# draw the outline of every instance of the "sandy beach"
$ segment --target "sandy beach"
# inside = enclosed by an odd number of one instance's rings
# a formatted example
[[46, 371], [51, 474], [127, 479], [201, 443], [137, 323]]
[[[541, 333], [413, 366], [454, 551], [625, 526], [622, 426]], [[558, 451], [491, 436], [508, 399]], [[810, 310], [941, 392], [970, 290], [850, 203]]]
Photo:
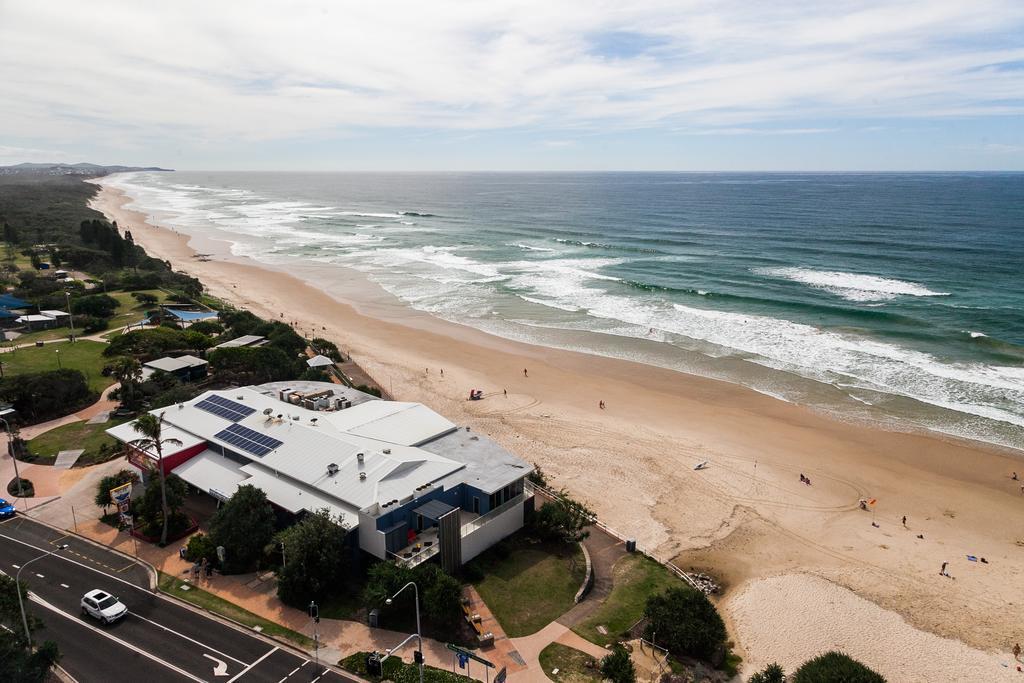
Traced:
[[[980, 444], [922, 434], [895, 433], [840, 421], [735, 385], [630, 362], [513, 342], [421, 314], [378, 294], [358, 302], [345, 299], [354, 288], [375, 286], [356, 277], [346, 287], [327, 290], [281, 271], [230, 255], [224, 243], [185, 236], [123, 206], [129, 200], [117, 190], [103, 185], [92, 205], [131, 233], [149, 253], [200, 279], [214, 296], [333, 340], [400, 400], [421, 401], [458, 423], [489, 434], [522, 457], [538, 463], [552, 481], [588, 503], [610, 527], [632, 536], [653, 555], [720, 576], [727, 588], [720, 604], [739, 652], [752, 667], [776, 660], [790, 670], [803, 660], [836, 646], [863, 660], [892, 681], [1020, 680], [1008, 650], [1024, 637], [1024, 494], [1009, 473], [1024, 473], [1024, 459]], [[484, 389], [485, 401], [466, 401], [469, 388]], [[872, 512], [858, 509], [860, 498], [877, 499]], [[317, 269], [311, 265], [302, 276], [315, 281]], [[942, 562], [949, 562], [949, 578], [938, 575]], [[694, 463], [709, 460], [708, 468], [695, 472]], [[967, 560], [968, 555], [986, 558], [987, 564]]]

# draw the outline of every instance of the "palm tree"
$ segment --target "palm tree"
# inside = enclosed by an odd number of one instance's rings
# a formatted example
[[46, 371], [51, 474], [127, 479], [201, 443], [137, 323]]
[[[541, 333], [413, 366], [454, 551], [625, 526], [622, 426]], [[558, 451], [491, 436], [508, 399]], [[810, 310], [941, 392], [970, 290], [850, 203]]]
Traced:
[[134, 399], [135, 387], [142, 381], [142, 368], [138, 360], [132, 357], [121, 357], [116, 360], [112, 366], [111, 374], [120, 384], [119, 396], [123, 407], [130, 409], [134, 407]]
[[161, 505], [163, 521], [160, 546], [165, 546], [167, 542], [169, 519], [169, 513], [166, 494], [166, 477], [162, 461], [163, 457], [162, 450], [165, 444], [181, 446], [182, 442], [175, 438], [162, 438], [162, 430], [164, 422], [164, 414], [162, 411], [158, 416], [148, 413], [141, 415], [132, 426], [134, 430], [144, 436], [142, 438], [131, 441], [130, 445], [144, 451], [156, 451], [161, 491]]

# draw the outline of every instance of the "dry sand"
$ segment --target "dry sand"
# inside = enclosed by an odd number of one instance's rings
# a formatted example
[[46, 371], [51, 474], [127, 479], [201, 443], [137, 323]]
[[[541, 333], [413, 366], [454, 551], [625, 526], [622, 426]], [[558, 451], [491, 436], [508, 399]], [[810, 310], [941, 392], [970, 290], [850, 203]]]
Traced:
[[[819, 579], [846, 587], [890, 614], [863, 643], [855, 635], [841, 643], [851, 655], [867, 657], [899, 682], [906, 652], [899, 644], [909, 630], [920, 629], [988, 651], [1006, 653], [1015, 641], [1024, 640], [1024, 497], [1008, 474], [1024, 468], [1020, 458], [982, 445], [928, 435], [895, 433], [842, 422], [731, 384], [638, 364], [508, 341], [465, 327], [437, 320], [375, 294], [374, 303], [342, 301], [340, 292], [374, 285], [358, 280], [327, 292], [290, 275], [229, 254], [225, 244], [151, 225], [144, 215], [125, 209], [126, 197], [105, 186], [93, 204], [135, 237], [150, 253], [201, 279], [212, 294], [264, 316], [297, 322], [298, 329], [332, 338], [400, 400], [422, 401], [455, 421], [491, 435], [520, 456], [539, 463], [556, 485], [587, 501], [609, 525], [636, 538], [652, 554], [723, 576], [730, 589], [722, 606], [741, 654], [757, 663], [783, 656], [769, 651], [781, 630], [773, 609], [731, 611], [732, 596], [754, 590], [761, 606], [772, 602], [770, 590], [759, 587], [781, 574], [797, 574], [784, 598], [807, 612], [824, 611], [837, 625], [860, 620], [863, 611], [848, 601], [822, 604]], [[928, 658], [953, 681], [962, 665], [962, 649], [937, 643]], [[822, 648], [822, 633], [787, 630], [787, 653], [817, 654]], [[856, 508], [861, 496], [878, 499], [874, 515]], [[486, 390], [485, 400], [471, 403], [464, 398], [473, 386]], [[891, 644], [888, 663], [873, 645], [875, 637]], [[941, 562], [948, 561], [955, 580], [938, 576]], [[966, 561], [967, 553], [988, 558], [987, 566]], [[692, 466], [707, 458], [711, 467], [697, 473]], [[323, 271], [323, 281], [337, 281], [337, 270]], [[811, 477], [812, 487], [799, 483], [799, 472]], [[211, 260], [195, 259], [196, 251], [215, 254]], [[311, 265], [305, 277], [319, 278]], [[908, 530], [899, 522], [907, 514]]]

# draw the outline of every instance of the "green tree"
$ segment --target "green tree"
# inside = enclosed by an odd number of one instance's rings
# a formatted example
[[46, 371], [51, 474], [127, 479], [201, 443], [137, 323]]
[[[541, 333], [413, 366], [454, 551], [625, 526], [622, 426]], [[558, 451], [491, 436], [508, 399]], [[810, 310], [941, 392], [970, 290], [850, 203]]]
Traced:
[[31, 423], [45, 421], [71, 413], [95, 401], [97, 397], [96, 393], [91, 391], [83, 373], [78, 370], [65, 368], [46, 372], [8, 375], [0, 380], [0, 402], [10, 403], [23, 419]]
[[215, 546], [224, 546], [227, 555], [221, 569], [226, 573], [238, 573], [252, 570], [266, 547], [274, 537], [274, 513], [263, 490], [250, 485], [238, 486], [236, 491], [231, 497], [215, 514], [210, 523], [210, 536]]
[[748, 683], [786, 683], [786, 678], [784, 670], [778, 663], [771, 663], [762, 670], [756, 673], [749, 678]]
[[863, 664], [843, 653], [836, 651], [831, 651], [807, 661], [796, 670], [790, 679], [791, 683], [885, 683], [885, 678]]
[[179, 446], [183, 443], [177, 438], [163, 438], [162, 433], [165, 413], [161, 412], [158, 416], [148, 413], [139, 417], [133, 425], [133, 430], [142, 435], [141, 438], [131, 441], [130, 445], [140, 450], [156, 453], [157, 459], [157, 471], [159, 476], [161, 504], [162, 527], [160, 545], [166, 546], [171, 513], [168, 505], [166, 475], [163, 460], [163, 446], [168, 445], [175, 445]]
[[435, 623], [444, 624], [451, 624], [457, 621], [460, 614], [461, 598], [461, 583], [436, 564], [429, 563], [420, 565], [414, 570], [414, 579], [422, 591], [421, 599], [424, 615]]
[[122, 407], [131, 410], [136, 410], [139, 406], [141, 398], [139, 390], [142, 379], [142, 367], [138, 360], [132, 357], [127, 356], [116, 359], [111, 365], [111, 374], [120, 384], [118, 394]]
[[644, 614], [648, 621], [643, 635], [650, 640], [656, 633], [658, 644], [664, 646], [674, 655], [695, 657], [711, 661], [720, 655], [726, 639], [725, 625], [716, 609], [703, 593], [688, 586], [668, 589], [665, 593], [648, 597]]
[[97, 484], [96, 494], [94, 500], [95, 504], [103, 509], [105, 514], [107, 509], [112, 503], [110, 495], [111, 490], [128, 483], [138, 483], [139, 477], [133, 470], [127, 469], [123, 469], [116, 473], [103, 477]]
[[[14, 578], [0, 573], [0, 680], [30, 683], [42, 683], [47, 679], [50, 669], [60, 658], [57, 646], [51, 641], [46, 641], [35, 650], [28, 648], [25, 639], [18, 598], [20, 592], [22, 601], [28, 603], [28, 593], [26, 584], [16, 582]], [[30, 633], [38, 629], [41, 625], [40, 619], [29, 613], [28, 624]]]
[[603, 678], [614, 683], [636, 683], [636, 671], [628, 651], [620, 644], [616, 644], [611, 653], [601, 659], [600, 665]]
[[446, 573], [437, 564], [421, 564], [413, 570], [392, 562], [379, 562], [370, 567], [362, 598], [368, 609], [378, 608], [394, 614], [408, 614], [413, 609], [414, 591], [406, 591], [389, 606], [386, 602], [409, 582], [415, 582], [419, 594], [421, 607], [424, 618], [436, 624], [449, 625], [456, 621], [460, 612], [461, 586], [458, 581]]
[[[187, 484], [173, 473], [167, 476], [162, 485], [159, 477], [151, 469], [142, 495], [133, 501], [133, 512], [141, 522], [135, 526], [141, 529], [144, 534], [151, 537], [161, 535], [167, 530], [168, 536], [172, 533], [178, 533], [185, 530], [189, 523], [188, 517], [181, 511], [187, 492]], [[167, 513], [164, 514], [165, 500]]]
[[140, 305], [144, 305], [151, 306], [157, 303], [159, 299], [157, 296], [147, 292], [135, 292], [131, 295], [137, 300]]
[[96, 294], [72, 299], [72, 313], [76, 315], [89, 315], [102, 318], [108, 318], [114, 315], [114, 314], [120, 303], [116, 299], [106, 294]]
[[33, 250], [30, 255], [30, 263], [33, 269], [39, 270], [42, 266], [42, 261], [39, 255]]
[[278, 572], [278, 597], [287, 604], [304, 609], [311, 600], [322, 601], [337, 593], [344, 583], [348, 573], [348, 562], [349, 550], [346, 546], [346, 531], [329, 513], [325, 508], [306, 516], [298, 523], [281, 532], [276, 539], [284, 545], [284, 564]]
[[596, 518], [593, 512], [582, 503], [571, 498], [564, 489], [555, 494], [554, 499], [545, 503], [534, 513], [532, 524], [532, 531], [542, 539], [570, 543], [578, 543], [589, 536], [589, 532], [585, 530]]

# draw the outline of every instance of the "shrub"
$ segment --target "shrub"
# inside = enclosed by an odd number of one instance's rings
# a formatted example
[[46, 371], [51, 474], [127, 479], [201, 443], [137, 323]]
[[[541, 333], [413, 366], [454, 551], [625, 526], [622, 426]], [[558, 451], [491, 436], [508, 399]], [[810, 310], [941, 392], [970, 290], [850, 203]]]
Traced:
[[147, 292], [133, 292], [132, 295], [140, 305], [145, 305], [150, 306], [157, 303], [159, 299], [157, 296]]
[[88, 315], [79, 315], [75, 317], [74, 321], [84, 334], [90, 334], [102, 331], [108, 329], [109, 324], [107, 319], [100, 317]]
[[186, 547], [185, 558], [191, 562], [200, 562], [205, 558], [211, 563], [217, 562], [216, 545], [208, 535], [201, 533], [197, 533], [190, 537]]
[[223, 325], [215, 321], [209, 320], [202, 320], [192, 324], [189, 328], [190, 331], [196, 332], [207, 335], [216, 335], [222, 333], [224, 329]]
[[634, 666], [629, 653], [621, 644], [616, 644], [612, 652], [604, 657], [601, 661], [600, 665], [602, 676], [613, 683], [635, 683], [636, 679], [636, 674]]
[[783, 669], [778, 663], [773, 663], [768, 665], [761, 671], [754, 674], [748, 681], [748, 683], [786, 683], [786, 677]]
[[723, 651], [726, 635], [724, 623], [716, 609], [703, 593], [687, 586], [672, 588], [665, 592], [648, 598], [644, 614], [648, 621], [643, 635], [649, 639], [656, 633], [658, 643], [677, 656], [690, 656], [707, 660], [718, 657]]
[[380, 389], [376, 387], [372, 387], [365, 384], [360, 384], [355, 387], [358, 391], [375, 396], [379, 398], [383, 395]]
[[542, 539], [570, 543], [577, 543], [588, 537], [589, 533], [584, 528], [594, 522], [595, 514], [582, 503], [571, 498], [566, 491], [562, 490], [555, 495], [554, 499], [543, 504], [534, 514], [531, 521], [531, 532]]
[[791, 683], [885, 683], [884, 677], [870, 669], [861, 663], [845, 654], [837, 651], [831, 651], [805, 662], [795, 671], [791, 678]]
[[44, 421], [71, 413], [95, 400], [96, 396], [90, 389], [83, 373], [77, 370], [67, 368], [45, 372], [9, 375], [0, 380], [0, 401], [11, 403], [16, 411], [24, 418], [33, 423]]

